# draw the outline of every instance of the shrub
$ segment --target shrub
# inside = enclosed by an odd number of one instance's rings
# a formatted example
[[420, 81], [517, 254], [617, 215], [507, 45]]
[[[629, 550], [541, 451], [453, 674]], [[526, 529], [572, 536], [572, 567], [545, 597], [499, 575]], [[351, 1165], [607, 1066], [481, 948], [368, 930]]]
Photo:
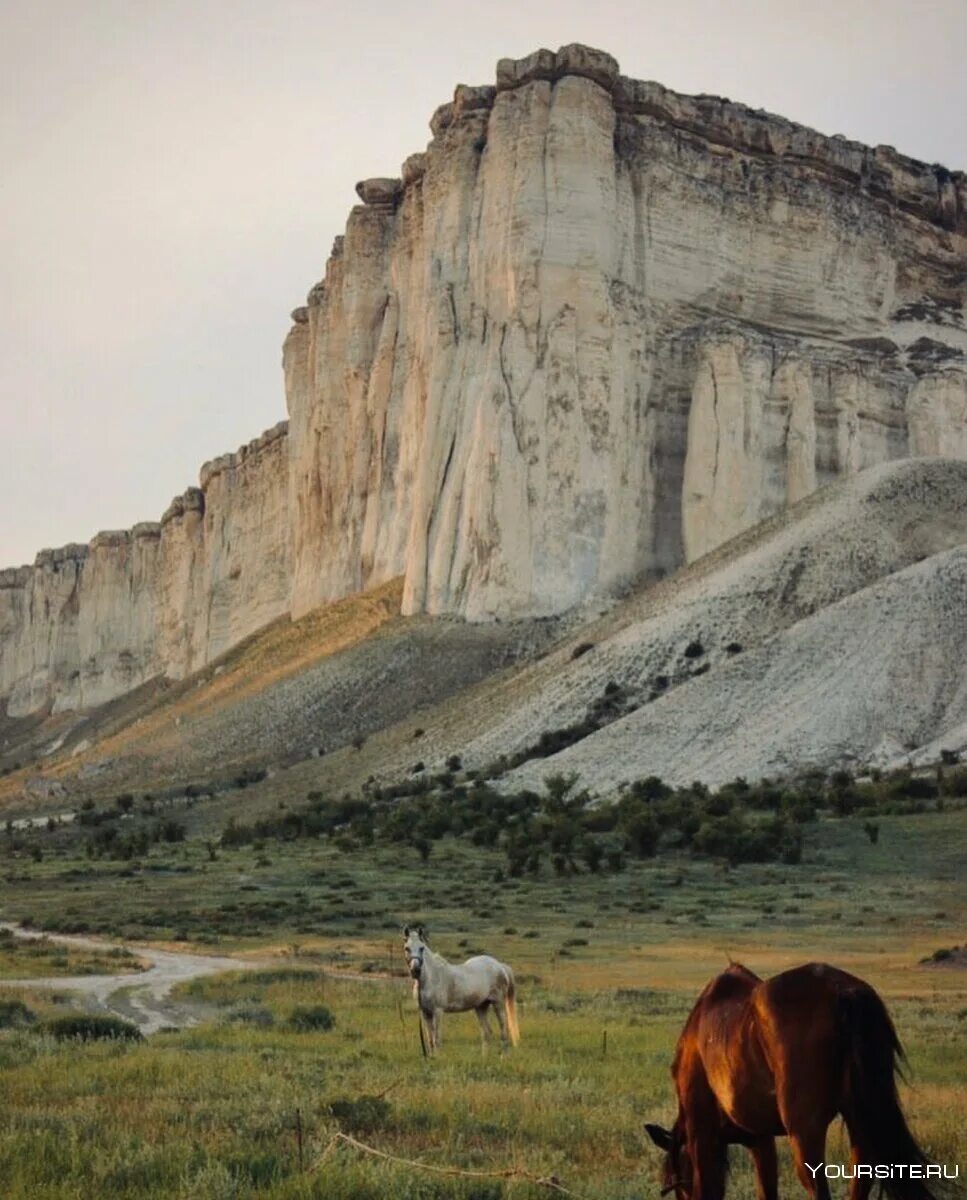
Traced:
[[640, 858], [651, 857], [656, 853], [660, 835], [660, 828], [654, 816], [645, 809], [627, 812], [621, 823], [621, 828], [625, 835], [628, 852]]
[[0, 1029], [9, 1028], [21, 1028], [33, 1024], [36, 1020], [36, 1015], [21, 1001], [14, 999], [0, 1000]]
[[335, 1019], [326, 1005], [316, 1005], [314, 1006], [301, 1006], [294, 1009], [289, 1018], [288, 1025], [299, 1032], [326, 1031], [334, 1027]]
[[705, 654], [705, 650], [701, 642], [697, 640], [694, 640], [686, 646], [684, 653], [685, 658], [692, 659], [700, 657]]
[[840, 816], [848, 816], [862, 806], [863, 802], [862, 794], [851, 783], [844, 786], [834, 786], [830, 796], [830, 804], [834, 812]]
[[328, 1106], [330, 1114], [338, 1123], [344, 1132], [355, 1133], [371, 1133], [384, 1129], [389, 1122], [392, 1112], [390, 1103], [383, 1096], [365, 1095], [356, 1099], [340, 1098], [332, 1100]]
[[710, 818], [703, 822], [694, 837], [694, 845], [699, 852], [718, 857], [724, 857], [733, 865], [746, 862], [762, 862], [779, 860], [791, 864], [801, 861], [802, 833], [799, 826], [780, 818], [763, 821], [752, 821], [735, 810], [726, 816]]
[[240, 789], [244, 789], [250, 785], [259, 783], [265, 780], [269, 774], [266, 768], [245, 768], [235, 779], [236, 786]]
[[939, 790], [936, 780], [928, 777], [901, 775], [890, 784], [890, 792], [896, 796], [912, 799], [932, 799], [938, 795]]
[[158, 827], [158, 832], [159, 840], [162, 839], [168, 843], [175, 843], [184, 841], [186, 832], [185, 825], [173, 818], [168, 818], [161, 823]]
[[622, 847], [618, 845], [613, 844], [606, 847], [606, 861], [609, 870], [613, 872], [619, 872], [623, 870], [625, 866], [624, 852]]
[[288, 983], [307, 983], [320, 980], [319, 973], [309, 968], [284, 967], [257, 970], [246, 975], [246, 979], [260, 986], [267, 986]]
[[655, 775], [633, 782], [630, 791], [633, 798], [647, 801], [664, 800], [672, 795], [672, 789]]
[[45, 1030], [58, 1040], [124, 1040], [137, 1041], [143, 1039], [140, 1030], [133, 1024], [117, 1017], [96, 1015], [74, 1015], [51, 1019], [45, 1024]]
[[962, 769], [949, 774], [945, 781], [945, 790], [950, 796], [959, 797], [967, 797], [967, 769]]
[[274, 1024], [274, 1017], [270, 1010], [264, 1007], [252, 1005], [253, 1006], [240, 1006], [227, 1013], [224, 1019], [226, 1023], [249, 1026], [255, 1028], [271, 1028]]
[[598, 841], [587, 837], [580, 846], [580, 853], [590, 873], [598, 873], [605, 854], [605, 848]]
[[954, 960], [956, 956], [963, 948], [959, 946], [955, 946], [951, 948], [942, 948], [935, 950], [932, 954], [918, 960], [921, 964], [946, 962]]

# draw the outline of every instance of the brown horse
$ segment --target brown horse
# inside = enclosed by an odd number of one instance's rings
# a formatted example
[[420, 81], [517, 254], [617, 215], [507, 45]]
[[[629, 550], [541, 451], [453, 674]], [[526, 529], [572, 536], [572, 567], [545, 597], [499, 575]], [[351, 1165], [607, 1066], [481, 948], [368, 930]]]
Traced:
[[[680, 1035], [672, 1070], [680, 1108], [672, 1130], [646, 1125], [650, 1137], [666, 1154], [663, 1192], [676, 1191], [677, 1200], [723, 1200], [729, 1143], [747, 1146], [753, 1159], [759, 1200], [777, 1200], [776, 1136], [789, 1136], [799, 1180], [815, 1200], [830, 1200], [825, 1168], [826, 1128], [837, 1115], [843, 1116], [851, 1146], [850, 1200], [867, 1200], [875, 1177], [891, 1200], [935, 1200], [922, 1178], [938, 1178], [940, 1167], [929, 1163], [908, 1129], [897, 1097], [896, 1076], [902, 1049], [885, 1006], [873, 988], [857, 978], [823, 963], [800, 966], [763, 981], [740, 964], [733, 964], [704, 988]], [[904, 1164], [903, 1177], [882, 1178], [886, 1164]], [[910, 1164], [921, 1178], [908, 1178]]]

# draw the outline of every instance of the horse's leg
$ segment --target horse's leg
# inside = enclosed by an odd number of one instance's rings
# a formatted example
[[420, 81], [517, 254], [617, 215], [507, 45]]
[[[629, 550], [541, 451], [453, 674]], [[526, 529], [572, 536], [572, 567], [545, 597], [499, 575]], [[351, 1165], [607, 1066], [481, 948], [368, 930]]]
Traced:
[[488, 1019], [488, 1001], [478, 1006], [474, 1010], [481, 1028], [482, 1044], [484, 1051], [492, 1038], [492, 1031]]
[[826, 1124], [814, 1121], [804, 1126], [800, 1125], [795, 1132], [790, 1129], [789, 1136], [797, 1176], [804, 1187], [817, 1200], [830, 1200], [830, 1191], [822, 1166], [825, 1156]]
[[685, 1139], [692, 1170], [692, 1185], [688, 1190], [693, 1200], [724, 1200], [727, 1169], [727, 1147], [723, 1134], [721, 1109], [709, 1083], [705, 1068], [696, 1050], [685, 1053], [676, 1082], [679, 1088], [680, 1104], [685, 1116]]
[[778, 1174], [775, 1141], [773, 1137], [765, 1137], [749, 1145], [749, 1151], [753, 1161], [756, 1181], [757, 1200], [778, 1200]]
[[431, 1042], [434, 1050], [439, 1049], [442, 1041], [441, 1036], [441, 1027], [442, 1009], [435, 1010], [431, 1019], [432, 1029]]
[[432, 1055], [434, 1047], [433, 1042], [432, 1013], [429, 1013], [421, 1007], [419, 1013], [421, 1040], [425, 1056]]
[[724, 1200], [727, 1168], [727, 1148], [717, 1134], [701, 1133], [690, 1139], [693, 1152], [693, 1184], [691, 1195], [702, 1200]]
[[777, 1108], [783, 1125], [787, 1131], [797, 1175], [804, 1188], [817, 1200], [830, 1200], [830, 1191], [824, 1168], [827, 1129], [837, 1110], [835, 1099], [839, 1095], [840, 1073], [836, 1032], [825, 1027], [820, 1014], [816, 1029], [805, 1036], [800, 1026], [787, 1015], [781, 1023], [773, 1018], [766, 1026], [776, 1087]]
[[849, 1200], [868, 1200], [872, 1188], [873, 1178], [858, 1177], [857, 1168], [863, 1161], [859, 1151], [855, 1137], [847, 1121], [847, 1130], [851, 1145], [850, 1162], [853, 1172], [853, 1177], [850, 1182], [849, 1195]]

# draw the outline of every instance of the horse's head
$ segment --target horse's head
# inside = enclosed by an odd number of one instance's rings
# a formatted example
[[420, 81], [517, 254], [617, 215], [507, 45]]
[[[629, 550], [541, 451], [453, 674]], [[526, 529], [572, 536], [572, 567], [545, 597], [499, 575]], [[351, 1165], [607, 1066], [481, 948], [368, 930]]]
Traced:
[[674, 1192], [677, 1200], [690, 1200], [693, 1180], [691, 1159], [680, 1116], [669, 1131], [656, 1124], [646, 1124], [645, 1129], [651, 1139], [665, 1154], [661, 1192], [662, 1197]]
[[424, 955], [427, 948], [425, 930], [421, 925], [414, 927], [408, 925], [403, 928], [403, 946], [409, 972], [414, 979], [419, 980], [422, 974]]

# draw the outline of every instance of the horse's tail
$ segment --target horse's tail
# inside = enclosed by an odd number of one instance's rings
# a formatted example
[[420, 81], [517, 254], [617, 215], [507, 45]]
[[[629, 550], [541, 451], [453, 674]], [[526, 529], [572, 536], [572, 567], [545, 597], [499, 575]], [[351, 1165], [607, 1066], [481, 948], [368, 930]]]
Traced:
[[512, 1045], [518, 1046], [520, 1038], [519, 1027], [517, 1015], [515, 978], [512, 971], [509, 967], [505, 967], [507, 982], [507, 990], [505, 1004], [506, 1018], [509, 1037]]
[[[928, 1159], [909, 1129], [901, 1107], [897, 1090], [897, 1075], [904, 1056], [896, 1030], [883, 1002], [873, 989], [865, 986], [843, 993], [839, 1001], [845, 1063], [843, 1116], [861, 1162], [872, 1166], [894, 1164], [928, 1166]], [[878, 1180], [888, 1200], [936, 1200], [936, 1196], [922, 1179], [904, 1177]]]

